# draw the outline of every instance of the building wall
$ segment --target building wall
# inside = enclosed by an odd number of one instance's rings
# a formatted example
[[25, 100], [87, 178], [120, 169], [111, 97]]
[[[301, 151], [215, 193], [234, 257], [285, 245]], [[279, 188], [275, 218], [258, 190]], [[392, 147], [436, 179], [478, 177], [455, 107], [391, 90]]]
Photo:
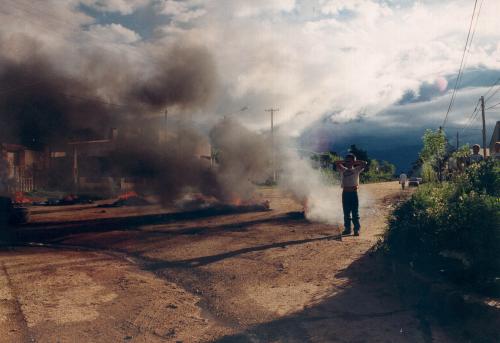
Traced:
[[44, 185], [44, 179], [41, 172], [45, 169], [45, 163], [44, 154], [45, 153], [26, 149], [25, 147], [17, 145], [2, 144], [0, 158], [2, 158], [6, 168], [5, 175], [7, 179], [9, 187], [9, 191], [13, 192], [18, 191], [31, 191]]
[[495, 150], [495, 143], [500, 141], [500, 121], [497, 121], [497, 122], [493, 131], [490, 142], [489, 147], [490, 151], [494, 152]]

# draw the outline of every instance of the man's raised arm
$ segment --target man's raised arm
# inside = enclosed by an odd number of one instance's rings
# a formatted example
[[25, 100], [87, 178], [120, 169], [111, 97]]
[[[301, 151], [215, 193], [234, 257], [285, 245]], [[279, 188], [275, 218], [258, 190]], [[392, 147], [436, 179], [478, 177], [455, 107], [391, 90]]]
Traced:
[[337, 160], [336, 162], [335, 160], [335, 163], [337, 170], [343, 170], [347, 169], [344, 165], [345, 161], [341, 160]]

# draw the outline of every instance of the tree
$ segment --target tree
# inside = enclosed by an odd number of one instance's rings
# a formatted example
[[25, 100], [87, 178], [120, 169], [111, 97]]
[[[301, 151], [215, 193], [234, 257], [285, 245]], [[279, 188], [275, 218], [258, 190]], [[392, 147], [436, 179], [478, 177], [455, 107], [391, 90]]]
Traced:
[[341, 158], [336, 152], [330, 151], [329, 152], [317, 153], [316, 153], [310, 156], [311, 160], [318, 162], [320, 168], [326, 169], [330, 169], [335, 167], [334, 166], [335, 161], [342, 159]]
[[420, 153], [420, 158], [425, 162], [429, 162], [433, 163], [443, 158], [446, 152], [446, 137], [444, 133], [441, 129], [434, 131], [430, 129], [427, 129], [422, 137], [423, 141], [423, 147]]
[[441, 172], [444, 156], [445, 158], [447, 144], [446, 137], [444, 133], [441, 129], [435, 131], [430, 129], [427, 129], [422, 137], [423, 141], [423, 147], [419, 155], [422, 162], [422, 168], [425, 169], [425, 174], [423, 171], [423, 177], [429, 181], [431, 181], [435, 178], [429, 167], [437, 174], [437, 179], [441, 179]]
[[365, 172], [361, 174], [361, 178], [362, 182], [372, 182], [385, 181], [392, 180], [395, 172], [396, 167], [392, 164], [386, 161], [383, 161], [379, 163], [376, 159], [372, 159], [369, 167]]
[[385, 160], [381, 162], [380, 167], [380, 172], [389, 176], [391, 176], [395, 174], [395, 169], [396, 171], [395, 165], [392, 164]]
[[355, 155], [358, 160], [362, 160], [368, 162], [368, 166], [370, 163], [370, 159], [368, 155], [367, 151], [359, 148], [358, 149], [354, 143], [353, 146], [352, 144], [348, 150], [348, 151], [354, 155]]

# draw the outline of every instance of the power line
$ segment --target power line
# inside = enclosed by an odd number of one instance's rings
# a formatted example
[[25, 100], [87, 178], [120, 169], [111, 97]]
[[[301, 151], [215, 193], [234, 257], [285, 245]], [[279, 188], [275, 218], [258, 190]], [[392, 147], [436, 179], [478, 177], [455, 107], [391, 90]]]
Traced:
[[498, 87], [495, 92], [494, 92], [484, 101], [488, 101], [489, 100], [496, 94], [500, 91], [500, 87]]
[[[469, 53], [472, 45], [472, 42], [474, 38], [478, 21], [483, 4], [484, 0], [481, 0], [480, 7], [479, 5], [478, 11], [476, 17], [476, 19], [472, 33], [472, 34], [468, 50]], [[466, 60], [467, 62], [467, 57]], [[467, 56], [469, 56], [468, 54]], [[465, 64], [466, 66], [466, 63]]]
[[474, 117], [476, 114], [476, 117], [478, 112], [479, 106], [479, 99], [476, 104], [475, 108], [469, 117], [469, 118], [464, 125], [463, 129], [462, 127], [462, 132], [470, 126], [475, 119]]
[[449, 129], [458, 130], [481, 130], [480, 128], [476, 128], [470, 127], [466, 128], [460, 127], [452, 127], [448, 126], [447, 128]]
[[452, 94], [450, 101], [442, 126], [444, 129], [449, 114], [452, 108], [461, 77], [462, 71], [463, 73], [464, 61], [468, 49], [469, 43], [469, 39], [471, 35], [471, 32], [476, 11], [477, 4], [477, 0], [475, 0], [474, 6], [471, 18], [468, 32], [463, 52], [459, 69], [457, 77]]
[[[479, 18], [483, 3], [484, 0], [481, 0], [476, 16], [476, 18], [469, 43], [465, 57], [465, 59], [464, 63], [462, 67], [462, 71], [458, 76], [458, 80], [457, 93], [463, 78], [464, 73], [463, 73], [467, 65], [469, 57], [470, 57], [470, 49], [471, 49], [475, 34], [478, 22], [479, 22]], [[456, 97], [456, 93], [453, 99], [452, 107], [453, 107]]]
[[477, 118], [479, 113], [479, 111], [476, 111], [474, 114], [473, 118], [472, 116], [471, 118], [466, 126], [462, 128], [462, 134], [466, 129], [467, 131], [474, 122]]
[[492, 109], [500, 105], [500, 102], [497, 103], [485, 109], [487, 110]]
[[500, 82], [500, 78], [498, 78], [495, 82], [488, 90], [484, 95], [485, 98], [491, 90]]

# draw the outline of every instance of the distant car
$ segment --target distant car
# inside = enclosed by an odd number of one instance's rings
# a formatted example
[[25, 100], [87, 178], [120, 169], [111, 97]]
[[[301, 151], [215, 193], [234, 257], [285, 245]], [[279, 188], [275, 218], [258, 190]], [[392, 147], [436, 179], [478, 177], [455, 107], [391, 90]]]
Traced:
[[408, 186], [411, 187], [418, 187], [422, 181], [422, 179], [420, 178], [415, 177], [411, 177], [409, 180]]

